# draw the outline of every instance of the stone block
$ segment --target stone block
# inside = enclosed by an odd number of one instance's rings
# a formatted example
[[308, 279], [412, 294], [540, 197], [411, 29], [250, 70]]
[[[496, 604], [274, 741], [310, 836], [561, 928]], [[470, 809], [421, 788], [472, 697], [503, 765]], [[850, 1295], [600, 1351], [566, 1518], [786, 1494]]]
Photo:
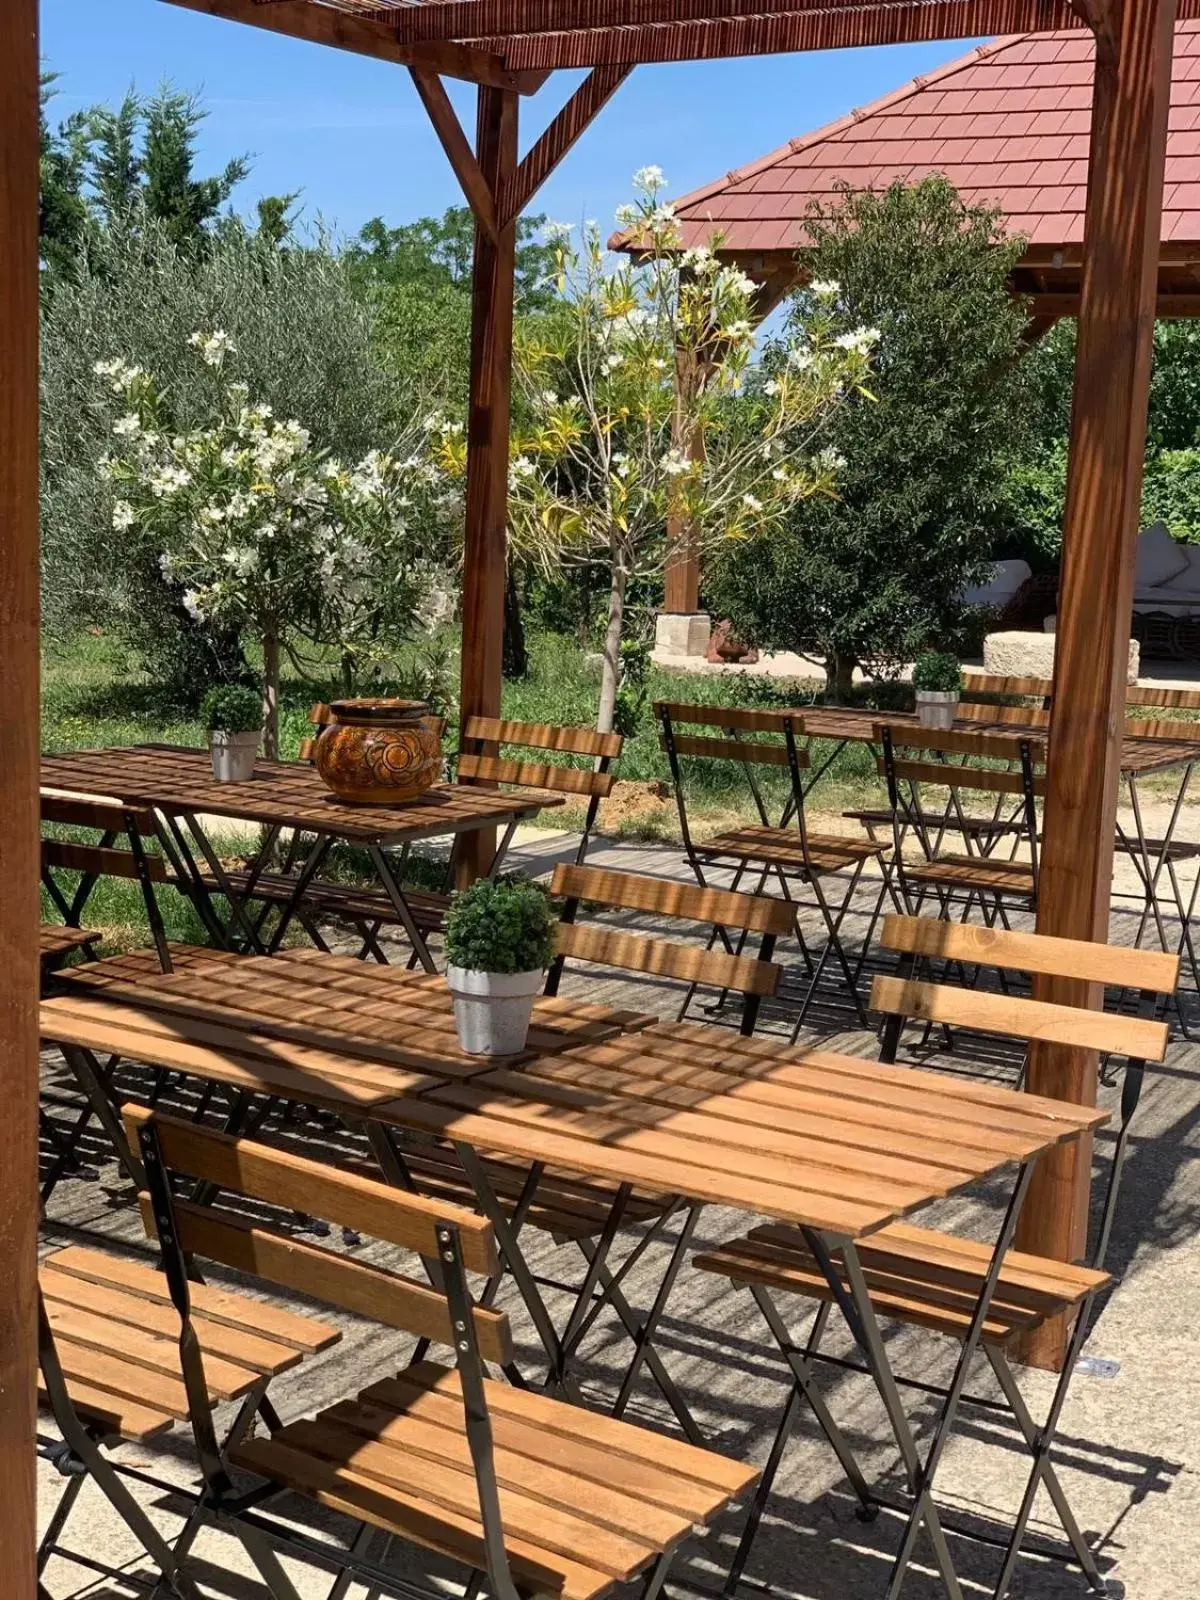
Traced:
[[[983, 644], [983, 663], [985, 672], [992, 675], [1053, 678], [1054, 669], [1055, 633], [1051, 619], [1047, 619], [1043, 632], [1007, 631], [986, 635]], [[1131, 685], [1137, 682], [1140, 665], [1140, 650], [1137, 640], [1130, 639], [1127, 681]]]
[[704, 658], [708, 648], [711, 630], [711, 619], [707, 613], [695, 613], [691, 614], [662, 612], [656, 617], [655, 650], [656, 655]]

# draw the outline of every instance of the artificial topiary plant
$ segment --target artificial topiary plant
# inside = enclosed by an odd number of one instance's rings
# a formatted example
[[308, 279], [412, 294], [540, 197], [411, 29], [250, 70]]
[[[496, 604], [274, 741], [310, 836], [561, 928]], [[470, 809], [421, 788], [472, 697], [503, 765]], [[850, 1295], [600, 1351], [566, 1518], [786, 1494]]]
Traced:
[[453, 896], [445, 927], [445, 953], [449, 964], [467, 970], [500, 974], [522, 973], [542, 970], [554, 956], [554, 922], [551, 902], [546, 890], [536, 882], [515, 878], [482, 879]]

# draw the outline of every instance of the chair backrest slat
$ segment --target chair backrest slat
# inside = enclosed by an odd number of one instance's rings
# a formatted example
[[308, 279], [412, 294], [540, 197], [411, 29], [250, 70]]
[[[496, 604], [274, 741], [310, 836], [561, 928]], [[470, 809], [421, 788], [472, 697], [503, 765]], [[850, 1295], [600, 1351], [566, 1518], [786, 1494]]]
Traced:
[[[933, 762], [907, 761], [893, 761], [892, 772], [897, 779], [941, 786], [947, 788], [1016, 795], [1022, 795], [1025, 790], [1023, 775], [1019, 772], [980, 768]], [[1038, 775], [1032, 780], [1032, 792], [1036, 797], [1045, 794], [1045, 777]], [[877, 761], [877, 769], [880, 776], [887, 777], [887, 762], [880, 757]]]
[[1036, 729], [1049, 728], [1052, 714], [1043, 708], [1023, 705], [1017, 706], [988, 703], [960, 702], [957, 711], [957, 718], [961, 721], [995, 724], [1003, 724]]
[[1126, 705], [1130, 707], [1144, 707], [1168, 709], [1200, 709], [1200, 690], [1190, 689], [1176, 689], [1143, 685], [1132, 685], [1126, 689]]
[[[434, 1289], [372, 1265], [289, 1236], [226, 1211], [177, 1199], [173, 1205], [180, 1249], [238, 1271], [423, 1338], [452, 1345], [456, 1342], [446, 1297]], [[505, 1365], [513, 1360], [513, 1345], [506, 1315], [477, 1307], [473, 1311], [476, 1336], [483, 1359]], [[157, 1237], [150, 1199], [144, 1194], [139, 1200], [148, 1236]]]
[[750, 995], [772, 995], [777, 991], [783, 970], [772, 962], [744, 956], [732, 956], [721, 950], [709, 950], [606, 927], [560, 923], [556, 931], [557, 954], [593, 963], [722, 988], [732, 989]]
[[[96, 845], [81, 844], [53, 839], [42, 839], [41, 844], [42, 867], [81, 872], [90, 875], [137, 879], [141, 876], [136, 858], [130, 851]], [[163, 860], [159, 855], [146, 854], [144, 860], [147, 879], [154, 882], [166, 882], [168, 874]]]
[[794, 908], [788, 902], [768, 896], [742, 893], [618, 871], [561, 864], [554, 869], [550, 893], [570, 899], [581, 899], [610, 907], [655, 913], [708, 924], [786, 936], [794, 927]]
[[153, 835], [156, 827], [153, 813], [148, 808], [126, 805], [117, 800], [99, 796], [68, 795], [42, 790], [40, 804], [41, 821], [95, 829], [102, 832], [125, 832], [131, 823], [140, 833]]
[[891, 913], [884, 918], [880, 935], [881, 947], [898, 953], [1086, 981], [1168, 995], [1174, 992], [1180, 972], [1180, 956], [1166, 952], [1136, 949], [924, 917], [909, 917]]
[[[672, 739], [677, 755], [739, 762], [743, 764], [764, 765], [786, 768], [789, 763], [786, 746], [748, 740], [703, 736], [677, 735]], [[797, 763], [800, 768], [807, 768], [809, 761], [807, 750], [797, 750]], [[669, 750], [665, 735], [660, 737], [660, 749]]]
[[872, 984], [870, 1008], [890, 1015], [1002, 1035], [1112, 1052], [1157, 1062], [1165, 1058], [1168, 1036], [1167, 1024], [1142, 1018], [1115, 1016], [1099, 1010], [1061, 1005], [975, 989], [968, 989], [877, 975]]
[[655, 702], [654, 713], [661, 719], [665, 713], [675, 725], [711, 726], [744, 731], [752, 731], [782, 734], [785, 718], [791, 721], [797, 738], [804, 734], [804, 708], [783, 711], [763, 710], [751, 708], [665, 702]]
[[452, 1222], [458, 1229], [466, 1268], [490, 1276], [498, 1270], [499, 1261], [492, 1229], [487, 1220], [462, 1207], [424, 1197], [296, 1154], [168, 1117], [132, 1105], [125, 1108], [125, 1121], [135, 1147], [139, 1127], [154, 1122], [164, 1160], [170, 1169], [261, 1201], [318, 1215], [329, 1221], [429, 1257], [437, 1254], [434, 1229], [438, 1222]]
[[623, 736], [616, 733], [601, 733], [586, 727], [539, 724], [478, 716], [467, 718], [462, 736], [465, 741], [524, 746], [612, 760], [620, 756], [624, 741]]
[[1178, 719], [1142, 718], [1131, 718], [1126, 721], [1124, 732], [1127, 737], [1177, 743], [1191, 744], [1200, 742], [1200, 720], [1192, 721]]
[[978, 695], [989, 695], [1049, 699], [1054, 695], [1054, 680], [1036, 676], [1001, 675], [972, 672], [965, 674], [962, 697], [974, 700]]
[[607, 797], [611, 792], [615, 779], [613, 772], [599, 772], [561, 765], [552, 765], [538, 762], [480, 756], [465, 751], [458, 758], [458, 775], [462, 778], [477, 778], [577, 795]]
[[894, 749], [929, 751], [1017, 763], [1021, 761], [1022, 745], [1028, 745], [1033, 765], [1045, 765], [1044, 741], [1032, 742], [1021, 737], [1019, 733], [979, 729], [931, 729], [910, 724], [888, 723], [881, 721], [874, 728], [876, 740], [882, 741], [885, 729]]

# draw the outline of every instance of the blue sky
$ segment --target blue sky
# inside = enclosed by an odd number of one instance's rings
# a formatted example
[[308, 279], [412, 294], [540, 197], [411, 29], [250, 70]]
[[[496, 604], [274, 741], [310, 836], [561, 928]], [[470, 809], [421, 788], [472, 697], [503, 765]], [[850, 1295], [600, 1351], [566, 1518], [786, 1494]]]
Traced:
[[[320, 215], [347, 234], [378, 213], [395, 225], [461, 202], [457, 186], [404, 69], [292, 41], [150, 0], [42, 0], [42, 52], [45, 64], [60, 73], [58, 114], [99, 101], [115, 102], [132, 82], [147, 92], [165, 78], [201, 94], [210, 114], [203, 133], [201, 171], [212, 170], [232, 156], [250, 152], [255, 168], [239, 197], [246, 210], [260, 194], [301, 190], [305, 216]], [[629, 175], [642, 164], [660, 164], [675, 195], [696, 187], [966, 51], [967, 42], [637, 68], [544, 188], [534, 206], [563, 221], [595, 216], [605, 226], [629, 190]], [[535, 100], [522, 102], [524, 143], [541, 131], [581, 74], [556, 74]], [[448, 86], [468, 129], [471, 125], [470, 90]]]

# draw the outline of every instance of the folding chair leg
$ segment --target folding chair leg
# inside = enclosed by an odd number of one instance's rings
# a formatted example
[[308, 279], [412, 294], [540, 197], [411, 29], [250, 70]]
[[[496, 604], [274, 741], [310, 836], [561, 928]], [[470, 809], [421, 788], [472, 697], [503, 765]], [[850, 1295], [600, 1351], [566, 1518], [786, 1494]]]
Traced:
[[268, 1538], [259, 1530], [241, 1519], [234, 1518], [229, 1524], [235, 1530], [251, 1560], [265, 1583], [272, 1600], [301, 1600], [297, 1590], [288, 1576]]
[[[1092, 1589], [1099, 1594], [1108, 1593], [1108, 1587], [1078, 1525], [1049, 1456], [1055, 1431], [1078, 1354], [1078, 1345], [1072, 1337], [1046, 1424], [1039, 1430], [1029, 1412], [1015, 1377], [1002, 1352], [989, 1346], [985, 1351], [1034, 1461], [992, 1600], [1005, 1600], [1010, 1585], [1039, 1486], [1044, 1484], [1076, 1557]], [[1081, 1310], [1080, 1322], [1086, 1320]]]
[[[787, 1363], [797, 1391], [803, 1394], [836, 1456], [858, 1500], [861, 1520], [873, 1520], [878, 1510], [860, 1469], [841, 1431], [837, 1426], [815, 1382], [807, 1356], [796, 1347], [780, 1314], [763, 1286], [751, 1284], [751, 1292]], [[821, 1309], [828, 1315], [829, 1307], [827, 1303], [819, 1309], [811, 1334], [809, 1348], [814, 1350], [823, 1331], [825, 1319], [820, 1316]]]
[[648, 1317], [634, 1337], [634, 1356], [624, 1376], [612, 1413], [617, 1419], [623, 1416], [631, 1397], [638, 1373], [648, 1353], [686, 1255], [702, 1207], [695, 1204], [688, 1211], [670, 1260]]
[[40, 1575], [54, 1552], [60, 1536], [86, 1480], [84, 1472], [77, 1472], [67, 1478], [61, 1495], [48, 1524], [38, 1549], [36, 1571]]

